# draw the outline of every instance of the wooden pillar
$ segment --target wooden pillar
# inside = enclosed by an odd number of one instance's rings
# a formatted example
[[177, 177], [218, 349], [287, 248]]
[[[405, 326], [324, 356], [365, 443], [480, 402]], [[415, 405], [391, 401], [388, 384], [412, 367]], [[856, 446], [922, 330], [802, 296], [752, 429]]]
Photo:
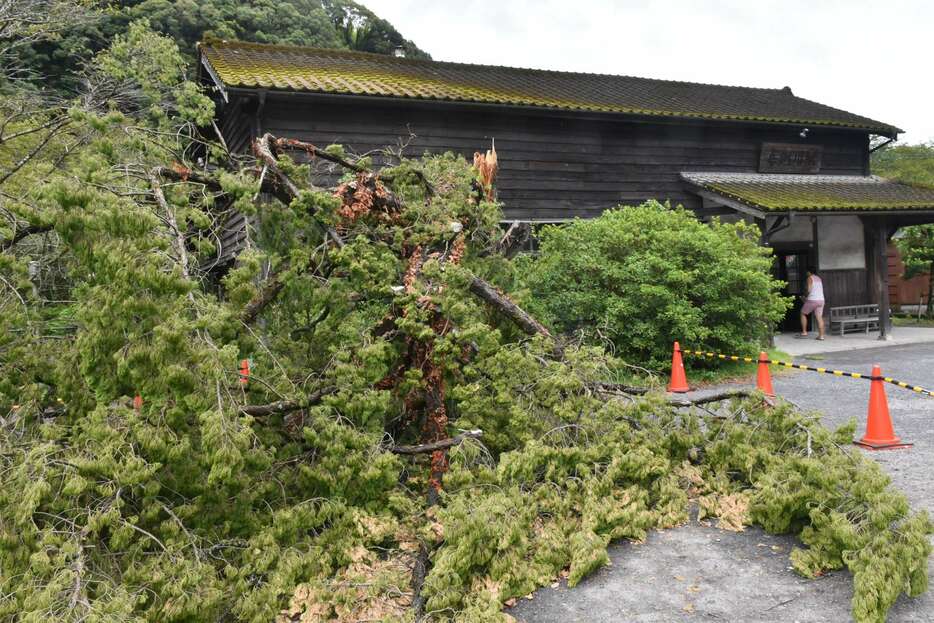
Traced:
[[767, 225], [767, 219], [763, 217], [764, 218], [755, 218], [755, 223], [760, 230], [760, 238], [759, 242], [760, 246], [769, 246], [769, 238], [770, 238]]
[[876, 280], [879, 305], [879, 340], [886, 340], [891, 339], [889, 330], [890, 308], [889, 283], [887, 251], [888, 239], [888, 231], [887, 224], [884, 219], [879, 219], [875, 225], [875, 234]]
[[820, 251], [819, 238], [818, 217], [812, 215], [811, 219], [812, 231], [812, 242], [811, 253], [813, 265], [820, 271]]

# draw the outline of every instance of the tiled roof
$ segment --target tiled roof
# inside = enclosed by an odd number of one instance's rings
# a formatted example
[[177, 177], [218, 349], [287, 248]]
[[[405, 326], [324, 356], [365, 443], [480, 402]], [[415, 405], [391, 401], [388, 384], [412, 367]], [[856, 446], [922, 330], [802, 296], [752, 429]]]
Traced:
[[809, 211], [874, 211], [897, 210], [934, 210], [934, 189], [912, 186], [872, 176], [805, 175], [701, 172], [682, 172], [682, 179], [698, 187], [765, 212]]
[[212, 40], [199, 44], [202, 60], [222, 86], [232, 88], [258, 88], [321, 93], [499, 104], [636, 115], [768, 122], [854, 128], [891, 136], [901, 131], [896, 127], [797, 97], [788, 89], [765, 89], [670, 81], [621, 76], [564, 72], [419, 60], [348, 51]]

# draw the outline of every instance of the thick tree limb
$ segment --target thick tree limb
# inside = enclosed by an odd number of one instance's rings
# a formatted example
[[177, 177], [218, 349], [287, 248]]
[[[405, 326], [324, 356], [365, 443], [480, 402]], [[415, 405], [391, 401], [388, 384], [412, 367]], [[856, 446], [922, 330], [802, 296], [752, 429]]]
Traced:
[[336, 392], [336, 388], [325, 388], [312, 393], [305, 401], [284, 400], [262, 405], [246, 405], [239, 408], [242, 414], [258, 417], [265, 417], [270, 415], [283, 414], [307, 408], [320, 403], [323, 398]]
[[[416, 623], [425, 621], [424, 608], [426, 600], [422, 590], [428, 571], [430, 561], [431, 549], [424, 541], [420, 541], [419, 552], [414, 565], [411, 584], [413, 591], [412, 607], [415, 614]], [[434, 453], [458, 445], [468, 438], [478, 438], [483, 435], [481, 430], [470, 430], [452, 438], [417, 446], [398, 446], [390, 448], [390, 452], [397, 454], [411, 455], [423, 453], [433, 453], [432, 462], [435, 458]], [[427, 502], [429, 507], [435, 506], [439, 500], [436, 489], [430, 489]]]
[[471, 279], [469, 286], [470, 291], [513, 321], [520, 329], [529, 335], [541, 335], [555, 341], [555, 352], [560, 356], [563, 352], [563, 348], [553, 334], [543, 325], [539, 321], [515, 304], [509, 297], [487, 282], [475, 276]]
[[[268, 133], [254, 141], [253, 148], [255, 153], [263, 162], [265, 169], [275, 177], [277, 181], [270, 189], [283, 203], [288, 204], [299, 196], [300, 190], [296, 184], [283, 172], [279, 169], [277, 160], [272, 150], [271, 144], [279, 141], [272, 135]], [[288, 264], [284, 264], [271, 274], [259, 292], [245, 307], [240, 316], [241, 321], [247, 324], [252, 323], [265, 308], [275, 300], [285, 285], [281, 278], [284, 271], [288, 269]], [[332, 227], [324, 227], [327, 236], [340, 248], [345, 245], [341, 237]]]
[[[271, 146], [272, 143], [278, 140], [272, 135], [268, 133], [254, 141], [253, 147], [255, 155], [262, 160], [268, 171], [274, 175], [278, 182], [277, 186], [282, 192], [278, 193], [279, 198], [287, 205], [300, 195], [300, 189], [279, 167]], [[340, 235], [332, 228], [328, 226], [324, 229], [338, 248], [343, 248], [344, 242]], [[319, 190], [313, 188], [310, 190]]]
[[248, 324], [254, 322], [257, 317], [278, 295], [284, 287], [284, 282], [280, 279], [281, 271], [277, 270], [271, 274], [258, 293], [244, 308], [240, 315], [241, 322]]
[[333, 163], [356, 172], [365, 172], [369, 170], [364, 167], [351, 162], [341, 157], [318, 148], [313, 144], [295, 139], [281, 138], [277, 138], [275, 141], [277, 147], [281, 149], [290, 149], [303, 151], [312, 157], [322, 159]]
[[198, 172], [193, 170], [184, 169], [180, 170], [175, 168], [161, 166], [153, 169], [152, 174], [160, 178], [176, 181], [188, 182], [202, 185], [216, 191], [223, 191], [222, 187], [218, 179]]
[[[319, 158], [333, 163], [350, 170], [360, 173], [369, 173], [368, 169], [356, 163], [351, 162], [344, 158], [321, 149], [310, 143], [293, 139], [279, 138], [275, 140], [277, 147], [284, 150], [290, 149], [303, 151], [314, 158]], [[411, 171], [416, 176], [428, 195], [432, 196], [435, 192], [433, 187], [422, 171], [418, 170]], [[394, 178], [391, 172], [385, 174], [381, 172], [377, 175], [381, 180], [390, 181]]]
[[668, 404], [678, 407], [686, 407], [711, 403], [736, 398], [746, 398], [755, 395], [754, 391], [743, 389], [734, 389], [730, 390], [725, 390], [704, 396], [692, 399], [688, 399], [669, 396], [667, 400]]
[[430, 552], [428, 547], [424, 541], [420, 540], [419, 548], [419, 552], [414, 565], [412, 576], [412, 584], [413, 594], [412, 607], [415, 613], [415, 617], [416, 623], [422, 623], [424, 620], [424, 607], [426, 600], [422, 592], [422, 588], [428, 572], [428, 565], [430, 558]]
[[13, 235], [11, 238], [0, 240], [0, 251], [7, 250], [29, 235], [51, 231], [54, 227], [50, 224], [45, 224], [41, 225], [29, 225], [15, 230]]
[[467, 439], [474, 439], [482, 437], [483, 433], [482, 430], [474, 429], [460, 434], [452, 438], [442, 440], [431, 443], [411, 446], [393, 446], [388, 449], [390, 453], [405, 455], [411, 455], [428, 453], [453, 447], [458, 445]]
[[270, 415], [287, 413], [305, 408], [305, 403], [297, 401], [282, 400], [263, 405], [245, 405], [239, 408], [242, 414], [258, 417], [265, 417]]

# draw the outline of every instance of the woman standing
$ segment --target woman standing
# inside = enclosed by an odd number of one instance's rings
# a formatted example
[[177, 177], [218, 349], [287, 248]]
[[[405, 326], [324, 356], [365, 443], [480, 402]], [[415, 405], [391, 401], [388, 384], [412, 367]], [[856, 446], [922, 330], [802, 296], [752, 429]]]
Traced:
[[824, 297], [823, 284], [821, 278], [817, 275], [817, 271], [815, 267], [809, 266], [807, 270], [807, 292], [806, 299], [801, 309], [800, 317], [802, 332], [795, 337], [802, 338], [808, 337], [808, 323], [807, 316], [813, 312], [818, 329], [818, 335], [817, 340], [824, 340], [824, 326], [823, 311], [825, 302]]

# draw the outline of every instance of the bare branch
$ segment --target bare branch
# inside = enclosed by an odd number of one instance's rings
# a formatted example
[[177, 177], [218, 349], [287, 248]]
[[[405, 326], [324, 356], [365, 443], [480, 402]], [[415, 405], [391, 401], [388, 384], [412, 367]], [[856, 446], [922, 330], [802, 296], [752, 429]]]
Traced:
[[69, 123], [68, 119], [57, 123], [49, 128], [45, 136], [28, 152], [19, 160], [10, 167], [0, 178], [0, 186], [27, 164], [40, 153], [57, 134], [61, 129]]
[[[168, 202], [165, 196], [155, 169], [149, 175], [150, 186], [157, 203], [164, 212], [168, 223], [172, 231], [173, 241], [173, 246], [175, 249], [182, 274], [185, 279], [190, 279], [189, 266], [189, 262], [184, 233], [179, 229], [174, 211]], [[194, 295], [189, 294], [190, 299]]]
[[248, 405], [240, 407], [240, 412], [243, 414], [258, 417], [265, 417], [271, 415], [287, 413], [307, 408], [320, 403], [324, 397], [336, 393], [337, 388], [325, 388], [315, 392], [302, 401], [288, 400], [284, 400], [264, 405]]
[[531, 228], [528, 222], [514, 221], [510, 226], [502, 237], [494, 246], [494, 251], [508, 258], [514, 256], [521, 248], [524, 243], [529, 240], [531, 233]]
[[390, 453], [405, 455], [411, 455], [434, 452], [439, 450], [443, 450], [460, 444], [467, 439], [474, 439], [482, 437], [483, 433], [482, 430], [476, 429], [459, 434], [455, 437], [421, 445], [409, 446], [393, 446], [388, 449]]

